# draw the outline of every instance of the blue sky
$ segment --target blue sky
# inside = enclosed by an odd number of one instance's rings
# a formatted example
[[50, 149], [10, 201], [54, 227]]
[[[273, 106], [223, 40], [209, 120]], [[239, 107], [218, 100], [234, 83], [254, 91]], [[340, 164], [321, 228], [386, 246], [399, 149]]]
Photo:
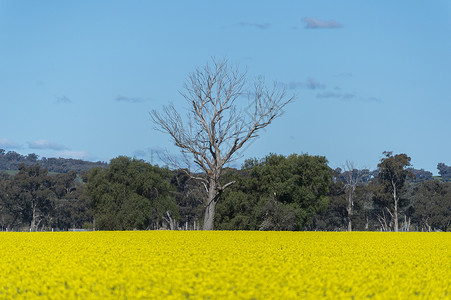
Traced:
[[[67, 157], [106, 161], [120, 155], [133, 156], [151, 161], [151, 154], [166, 148], [171, 152], [177, 152], [167, 137], [154, 129], [149, 112], [171, 102], [182, 111], [187, 107], [179, 93], [188, 75], [213, 57], [226, 58], [248, 69], [248, 79], [263, 75], [269, 84], [275, 80], [297, 96], [296, 101], [243, 152], [244, 158], [261, 158], [270, 153], [284, 154], [303, 153], [326, 156], [333, 168], [342, 166], [347, 159], [360, 167], [375, 169], [383, 151], [408, 154], [412, 159], [413, 166], [437, 173], [436, 164], [441, 161], [451, 166], [451, 93], [451, 2], [447, 1], [114, 1], [42, 1], [0, 0], [0, 96], [2, 115], [0, 119], [0, 148], [25, 154], [32, 153], [47, 157]], [[160, 163], [154, 154], [154, 163]]]

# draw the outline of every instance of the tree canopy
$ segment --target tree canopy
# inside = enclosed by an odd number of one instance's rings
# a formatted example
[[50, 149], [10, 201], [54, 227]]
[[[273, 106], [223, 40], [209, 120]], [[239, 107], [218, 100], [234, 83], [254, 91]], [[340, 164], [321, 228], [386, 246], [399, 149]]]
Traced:
[[[413, 169], [406, 154], [394, 155], [390, 152], [386, 152], [377, 170], [358, 170], [352, 167], [332, 170], [328, 167], [326, 157], [294, 154], [287, 156], [271, 154], [263, 158], [246, 160], [241, 169], [223, 168], [220, 184], [235, 183], [221, 193], [216, 212], [215, 229], [226, 230], [350, 230], [348, 223], [352, 222], [352, 230], [395, 230], [395, 206], [397, 206], [398, 230], [409, 231], [451, 230], [451, 185], [440, 177], [432, 177], [427, 171]], [[76, 171], [61, 173], [49, 172], [38, 163], [32, 166], [21, 165], [18, 170], [0, 173], [0, 230], [65, 230], [76, 228], [115, 230], [120, 229], [201, 229], [204, 210], [205, 185], [183, 169], [170, 170], [151, 165], [143, 161], [121, 156], [112, 160], [109, 168], [98, 168], [80, 174]], [[391, 178], [402, 182], [395, 184], [397, 200], [396, 204]], [[421, 175], [413, 179], [410, 173]], [[348, 214], [351, 202], [353, 214]], [[353, 189], [352, 199], [348, 198]], [[356, 184], [354, 190], [350, 184]], [[195, 176], [206, 176], [200, 173]]]
[[[331, 170], [328, 166], [325, 157], [293, 154], [287, 157], [280, 155], [271, 154], [260, 160], [247, 160], [243, 167], [243, 172], [247, 174], [245, 180], [237, 181], [238, 185], [225, 195], [225, 201], [220, 210], [221, 222], [227, 221], [223, 216], [228, 214], [227, 222], [237, 222], [236, 218], [243, 218], [241, 210], [249, 210], [256, 220], [245, 220], [248, 224], [253, 223], [254, 229], [269, 230], [300, 230], [312, 225], [315, 214], [325, 210], [328, 202], [329, 185], [331, 181]], [[223, 207], [229, 207], [237, 212], [235, 216], [231, 215]], [[236, 209], [230, 204], [235, 202]], [[246, 204], [255, 206], [246, 208]]]
[[[143, 229], [158, 228], [165, 218], [172, 218], [178, 215], [175, 200], [172, 192], [173, 188], [170, 184], [171, 175], [168, 169], [163, 169], [138, 160], [122, 156], [111, 160], [109, 168], [102, 169], [98, 168], [92, 169], [88, 176], [86, 191], [88, 196], [91, 200], [91, 205], [93, 210], [97, 228], [111, 230]], [[174, 224], [167, 224], [172, 228]]]
[[[393, 231], [399, 231], [399, 216], [398, 214], [400, 202], [400, 197], [406, 182], [407, 178], [413, 178], [413, 174], [406, 168], [410, 166], [411, 158], [405, 154], [398, 154], [394, 155], [390, 152], [385, 152], [383, 153], [385, 157], [381, 159], [381, 161], [378, 165], [379, 172], [378, 177], [379, 181], [384, 188], [386, 192], [391, 194], [392, 200], [390, 204], [385, 207], [386, 211], [393, 222]], [[384, 212], [383, 222], [387, 225], [387, 219]]]

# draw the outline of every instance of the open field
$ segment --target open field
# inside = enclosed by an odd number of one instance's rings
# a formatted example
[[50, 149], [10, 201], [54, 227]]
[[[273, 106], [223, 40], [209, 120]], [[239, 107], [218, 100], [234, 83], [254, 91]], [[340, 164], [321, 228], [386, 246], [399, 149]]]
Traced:
[[58, 299], [70, 298], [125, 299], [181, 299], [189, 298], [198, 299], [303, 299], [327, 298], [332, 299], [406, 299], [413, 298], [436, 299], [451, 299], [451, 233], [390, 233], [360, 232], [344, 233], [310, 232], [208, 232], [135, 231], [125, 232], [0, 233], [0, 298], [29, 298], [40, 297]]

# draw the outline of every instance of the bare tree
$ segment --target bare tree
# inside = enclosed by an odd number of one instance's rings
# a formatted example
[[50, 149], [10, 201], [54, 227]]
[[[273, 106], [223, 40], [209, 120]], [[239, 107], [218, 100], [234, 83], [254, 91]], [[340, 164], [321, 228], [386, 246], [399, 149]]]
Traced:
[[[187, 171], [191, 177], [201, 181], [205, 187], [206, 195], [203, 203], [205, 208], [203, 230], [213, 230], [214, 224], [215, 207], [223, 191], [234, 182], [220, 182], [223, 167], [236, 158], [238, 151], [247, 143], [258, 136], [258, 133], [282, 113], [282, 109], [295, 98], [286, 96], [286, 89], [279, 88], [276, 84], [270, 89], [265, 86], [263, 79], [258, 79], [249, 92], [246, 88], [246, 72], [241, 72], [238, 67], [234, 67], [226, 60], [217, 61], [213, 58], [212, 63], [198, 69], [187, 78], [182, 95], [190, 108], [188, 114], [186, 122], [172, 104], [164, 107], [162, 113], [152, 109], [151, 115], [157, 129], [169, 135], [175, 146], [181, 150], [185, 162], [188, 166]], [[180, 161], [172, 161], [173, 165], [180, 168], [184, 167]], [[191, 170], [190, 165], [191, 161], [197, 166], [197, 170]], [[245, 101], [243, 96], [247, 96], [247, 101]], [[198, 172], [204, 174], [199, 177]]]
[[345, 189], [347, 201], [347, 211], [348, 231], [352, 231], [352, 219], [354, 204], [354, 197], [356, 188], [363, 178], [369, 172], [365, 172], [365, 170], [361, 170], [355, 169], [354, 163], [347, 160], [344, 169], [343, 176], [345, 183]]

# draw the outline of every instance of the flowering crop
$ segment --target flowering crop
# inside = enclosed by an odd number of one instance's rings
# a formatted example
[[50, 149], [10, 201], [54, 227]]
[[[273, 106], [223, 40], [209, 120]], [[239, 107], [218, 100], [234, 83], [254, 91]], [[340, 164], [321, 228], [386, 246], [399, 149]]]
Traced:
[[315, 299], [319, 298], [340, 299], [406, 299], [413, 298], [436, 299], [451, 299], [451, 235], [447, 233], [384, 233], [270, 232], [186, 232], [158, 231], [128, 232], [4, 233], [0, 233], [0, 299], [41, 297], [55, 299], [88, 298], [105, 299], [263, 299]]

